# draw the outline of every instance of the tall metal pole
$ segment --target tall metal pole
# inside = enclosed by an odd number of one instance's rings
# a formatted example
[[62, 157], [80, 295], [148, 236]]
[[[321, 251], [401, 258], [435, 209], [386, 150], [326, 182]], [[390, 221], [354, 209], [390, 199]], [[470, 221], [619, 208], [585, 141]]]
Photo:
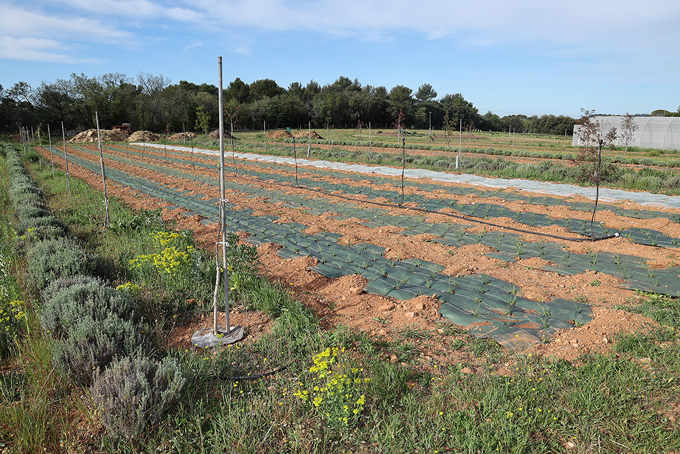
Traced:
[[52, 147], [51, 140], [51, 135], [49, 123], [48, 123], [47, 127], [48, 129], [48, 133], [50, 152], [51, 160], [52, 176], [54, 179], [55, 174], [54, 169], [54, 163]]
[[431, 116], [431, 114], [433, 112], [428, 112], [429, 114], [429, 134], [431, 137], [432, 133]]
[[405, 138], [402, 138], [402, 163], [401, 184], [401, 201], [400, 205], [403, 205], [404, 201], [404, 184], [405, 162]]
[[371, 122], [369, 122], [369, 152], [372, 152], [372, 144], [371, 127]]
[[[218, 95], [219, 105], [219, 120], [220, 152], [220, 218], [222, 237], [222, 259], [225, 312], [225, 331], [228, 335], [230, 331], [229, 306], [229, 285], [228, 276], [227, 253], [226, 216], [226, 212], [225, 173], [224, 140], [224, 120], [223, 97], [222, 57], [218, 57], [219, 75], [219, 91]], [[218, 335], [217, 324], [217, 307], [215, 304], [214, 330], [214, 334]]]
[[294, 136], [293, 139], [293, 149], [294, 153], [295, 169], [295, 185], [298, 186], [299, 186], [298, 181], [298, 168], [297, 161], [296, 144], [296, 140]]
[[309, 133], [308, 134], [308, 143], [307, 158], [309, 158], [311, 153], [311, 121], [309, 121], [308, 126]]
[[65, 133], [64, 126], [62, 120], [61, 125], [63, 140], [63, 147], [65, 163], [66, 168], [67, 184], [69, 194], [71, 194], [70, 177], [69, 169], [68, 164], [68, 160], [66, 148]]
[[99, 123], [98, 113], [96, 110], [96, 121], [98, 141], [98, 146], [100, 157], [101, 174], [102, 176], [104, 197], [105, 203], [105, 208], [104, 229], [108, 225], [110, 221], [109, 214], [109, 202], [107, 193], [106, 180], [105, 168], [102, 149], [101, 143], [101, 139]]
[[234, 115], [230, 114], [230, 132], [231, 138], [230, 136], [230, 141], [232, 152], [232, 158], [233, 166], [235, 171], [237, 170], [235, 160], [234, 138], [233, 133], [234, 133], [233, 126], [233, 116]]

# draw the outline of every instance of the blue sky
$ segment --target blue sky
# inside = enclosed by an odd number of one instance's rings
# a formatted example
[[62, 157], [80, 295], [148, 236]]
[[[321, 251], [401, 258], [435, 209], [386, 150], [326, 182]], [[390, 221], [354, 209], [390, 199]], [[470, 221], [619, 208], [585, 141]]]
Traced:
[[166, 76], [175, 84], [181, 80], [218, 85], [218, 56], [222, 56], [224, 85], [238, 77], [247, 83], [270, 77], [285, 89], [292, 82], [329, 84], [341, 76], [357, 79], [364, 85], [392, 87], [400, 83], [416, 91], [422, 83], [430, 83], [439, 95], [461, 93], [483, 113], [539, 115], [547, 114], [579, 116], [581, 107], [602, 114], [648, 113], [657, 109], [676, 111], [680, 105], [680, 0], [573, 0], [565, 3], [546, 0], [423, 0], [416, 2], [401, 0], [205, 0], [200, 2], [152, 0], [0, 0], [0, 83], [5, 89], [22, 80], [37, 88], [43, 80], [50, 83], [74, 73], [95, 77], [108, 73], [123, 73], [134, 80], [140, 72]]

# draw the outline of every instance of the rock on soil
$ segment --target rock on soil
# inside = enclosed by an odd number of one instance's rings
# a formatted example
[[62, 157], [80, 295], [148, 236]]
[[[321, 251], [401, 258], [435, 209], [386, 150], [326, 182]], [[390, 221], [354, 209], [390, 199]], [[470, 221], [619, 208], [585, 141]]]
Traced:
[[[209, 135], [210, 138], [215, 139], [219, 139], [219, 130], [213, 130]], [[233, 137], [232, 136], [229, 132], [225, 131], [224, 132], [224, 138], [230, 139]]]
[[277, 131], [270, 131], [266, 133], [266, 138], [281, 139], [291, 138], [295, 137], [289, 132], [285, 130], [279, 130]]
[[174, 141], [180, 141], [184, 139], [185, 137], [188, 139], [196, 138], [196, 134], [192, 132], [188, 132], [186, 133], [178, 133], [173, 135], [169, 137], [169, 140]]
[[[74, 136], [69, 142], [72, 143], [93, 143], [98, 141], [97, 130], [95, 129], [89, 129]], [[104, 141], [125, 141], [127, 138], [127, 133], [122, 131], [112, 130], [100, 130], [101, 140]]]
[[[299, 131], [293, 134], [293, 136], [297, 139], [308, 139], [310, 136], [310, 132], [308, 131]], [[311, 139], [318, 140], [323, 140], [323, 138], [315, 131], [311, 131], [311, 135]]]
[[132, 142], [139, 142], [137, 141], [146, 142], [151, 142], [158, 141], [161, 137], [157, 134], [153, 133], [149, 131], [136, 131], [127, 138], [127, 141]]

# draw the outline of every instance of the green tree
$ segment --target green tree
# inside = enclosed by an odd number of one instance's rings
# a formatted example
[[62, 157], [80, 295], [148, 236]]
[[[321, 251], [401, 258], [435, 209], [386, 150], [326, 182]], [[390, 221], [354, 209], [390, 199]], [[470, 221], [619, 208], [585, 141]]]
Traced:
[[406, 128], [406, 124], [412, 122], [414, 100], [412, 94], [412, 90], [405, 86], [401, 85], [397, 85], [391, 89], [388, 96], [388, 106], [387, 110], [391, 119], [398, 118], [400, 115], [403, 116], [402, 126]]
[[237, 77], [234, 81], [230, 82], [229, 87], [225, 90], [224, 97], [225, 102], [234, 99], [238, 104], [242, 104], [247, 102], [250, 96], [250, 86]]
[[439, 101], [444, 109], [449, 111], [451, 116], [453, 116], [463, 121], [463, 127], [481, 123], [478, 111], [471, 102], [465, 100], [462, 94], [458, 93], [453, 95], [447, 94]]
[[250, 95], [249, 100], [254, 101], [265, 98], [272, 98], [277, 95], [284, 93], [285, 91], [282, 87], [278, 86], [274, 80], [270, 79], [263, 79], [253, 82], [250, 86]]
[[140, 72], [137, 77], [138, 84], [141, 92], [136, 98], [136, 104], [138, 119], [142, 129], [160, 130], [164, 129], [168, 119], [168, 99], [164, 94], [165, 89], [170, 85], [171, 80], [161, 75], [155, 76], [149, 73], [144, 73]]
[[196, 110], [196, 123], [195, 127], [200, 130], [202, 130], [205, 135], [209, 134], [210, 126], [210, 117], [204, 110], [203, 106], [198, 106]]
[[437, 96], [437, 92], [433, 90], [433, 87], [429, 84], [422, 84], [419, 88], [415, 95], [415, 96], [419, 103], [425, 102], [426, 101], [430, 101], [434, 100]]
[[481, 125], [481, 129], [491, 131], [503, 131], [504, 129], [503, 123], [498, 115], [494, 114], [490, 111], [489, 111], [481, 117], [482, 122]]

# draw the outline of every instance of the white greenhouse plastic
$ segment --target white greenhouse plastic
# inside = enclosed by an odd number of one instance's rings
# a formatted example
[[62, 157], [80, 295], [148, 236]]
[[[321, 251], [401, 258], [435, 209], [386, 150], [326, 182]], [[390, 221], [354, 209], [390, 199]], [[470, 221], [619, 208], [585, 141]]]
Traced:
[[[674, 150], [680, 150], [680, 117], [634, 117], [634, 120], [638, 127], [628, 145], [630, 147]], [[594, 116], [591, 121], [599, 121], [602, 138], [614, 127], [617, 129], [617, 139], [613, 142], [617, 146], [625, 146], [620, 137], [622, 130], [622, 116]], [[578, 134], [581, 125], [575, 125], [572, 146], [581, 146]]]

